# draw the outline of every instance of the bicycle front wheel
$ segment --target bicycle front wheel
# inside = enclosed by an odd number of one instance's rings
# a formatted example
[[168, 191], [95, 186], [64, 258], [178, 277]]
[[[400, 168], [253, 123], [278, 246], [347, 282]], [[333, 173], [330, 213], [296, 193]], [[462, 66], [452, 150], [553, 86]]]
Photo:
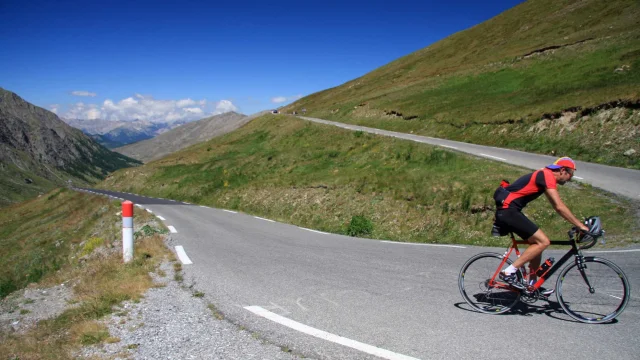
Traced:
[[582, 271], [576, 262], [564, 268], [558, 278], [556, 286], [557, 299], [566, 314], [576, 320], [587, 323], [601, 323], [608, 322], [614, 319], [623, 311], [627, 304], [630, 296], [630, 287], [627, 277], [619, 267], [610, 261], [601, 258], [587, 257], [583, 259], [585, 267]]
[[[511, 309], [520, 300], [520, 291], [511, 287], [507, 284], [498, 280], [497, 276], [503, 256], [496, 253], [481, 253], [470, 258], [463, 266], [459, 275], [459, 289], [466, 302], [477, 311], [490, 314], [501, 314]], [[511, 260], [507, 259], [507, 264], [512, 264]]]

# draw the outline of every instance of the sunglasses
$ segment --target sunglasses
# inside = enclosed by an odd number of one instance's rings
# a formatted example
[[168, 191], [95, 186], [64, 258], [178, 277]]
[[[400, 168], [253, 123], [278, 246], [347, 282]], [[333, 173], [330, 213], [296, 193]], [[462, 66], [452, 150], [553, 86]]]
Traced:
[[574, 169], [566, 168], [565, 166], [564, 170], [572, 176], [573, 176], [575, 171]]

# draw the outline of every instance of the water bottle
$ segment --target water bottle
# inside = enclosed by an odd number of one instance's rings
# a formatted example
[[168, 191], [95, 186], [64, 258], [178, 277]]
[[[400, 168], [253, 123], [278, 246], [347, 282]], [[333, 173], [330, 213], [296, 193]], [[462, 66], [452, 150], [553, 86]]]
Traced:
[[548, 270], [553, 264], [555, 260], [554, 259], [553, 257], [549, 257], [543, 264], [542, 263], [538, 269], [537, 268], [536, 274], [538, 277], [542, 277]]

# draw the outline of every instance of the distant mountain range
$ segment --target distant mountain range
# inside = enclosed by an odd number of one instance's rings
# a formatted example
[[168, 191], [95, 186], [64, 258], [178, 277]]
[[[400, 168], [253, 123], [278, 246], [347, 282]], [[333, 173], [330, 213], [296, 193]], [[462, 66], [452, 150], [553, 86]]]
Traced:
[[27, 102], [14, 93], [0, 88], [0, 206], [23, 200], [68, 182], [86, 184], [102, 179], [111, 172], [120, 168], [138, 165], [139, 162], [118, 153], [112, 152], [96, 142], [81, 131], [70, 126], [58, 118], [54, 113]]
[[62, 120], [74, 127], [82, 130], [85, 134], [89, 135], [97, 142], [110, 149], [152, 138], [171, 129], [184, 124], [184, 122], [162, 123], [139, 120], [129, 121], [117, 121], [98, 119], [87, 120], [83, 119], [63, 119]]
[[269, 113], [267, 111], [248, 116], [234, 112], [230, 112], [213, 116], [185, 124], [163, 133], [153, 138], [114, 149], [116, 151], [127, 156], [146, 162], [158, 159], [177, 151], [200, 142], [206, 141], [214, 137], [219, 136], [237, 129], [259, 115]]

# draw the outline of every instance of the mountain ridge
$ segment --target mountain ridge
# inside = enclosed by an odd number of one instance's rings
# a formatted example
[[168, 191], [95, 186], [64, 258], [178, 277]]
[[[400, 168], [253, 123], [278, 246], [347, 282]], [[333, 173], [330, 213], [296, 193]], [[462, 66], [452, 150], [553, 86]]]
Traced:
[[138, 161], [110, 151], [92, 140], [81, 131], [70, 126], [59, 119], [57, 115], [47, 110], [29, 103], [13, 92], [0, 88], [0, 165], [0, 186], [4, 192], [0, 200], [0, 204], [7, 204], [26, 198], [21, 193], [35, 194], [27, 188], [38, 187], [43, 190], [62, 185], [69, 181], [84, 183], [92, 183], [103, 178], [109, 173], [120, 168], [136, 165]]
[[212, 138], [232, 131], [242, 126], [260, 114], [266, 113], [267, 111], [248, 116], [234, 112], [223, 113], [185, 124], [163, 133], [153, 138], [113, 149], [116, 151], [127, 156], [146, 162], [156, 160], [162, 157], [200, 142], [206, 141]]

